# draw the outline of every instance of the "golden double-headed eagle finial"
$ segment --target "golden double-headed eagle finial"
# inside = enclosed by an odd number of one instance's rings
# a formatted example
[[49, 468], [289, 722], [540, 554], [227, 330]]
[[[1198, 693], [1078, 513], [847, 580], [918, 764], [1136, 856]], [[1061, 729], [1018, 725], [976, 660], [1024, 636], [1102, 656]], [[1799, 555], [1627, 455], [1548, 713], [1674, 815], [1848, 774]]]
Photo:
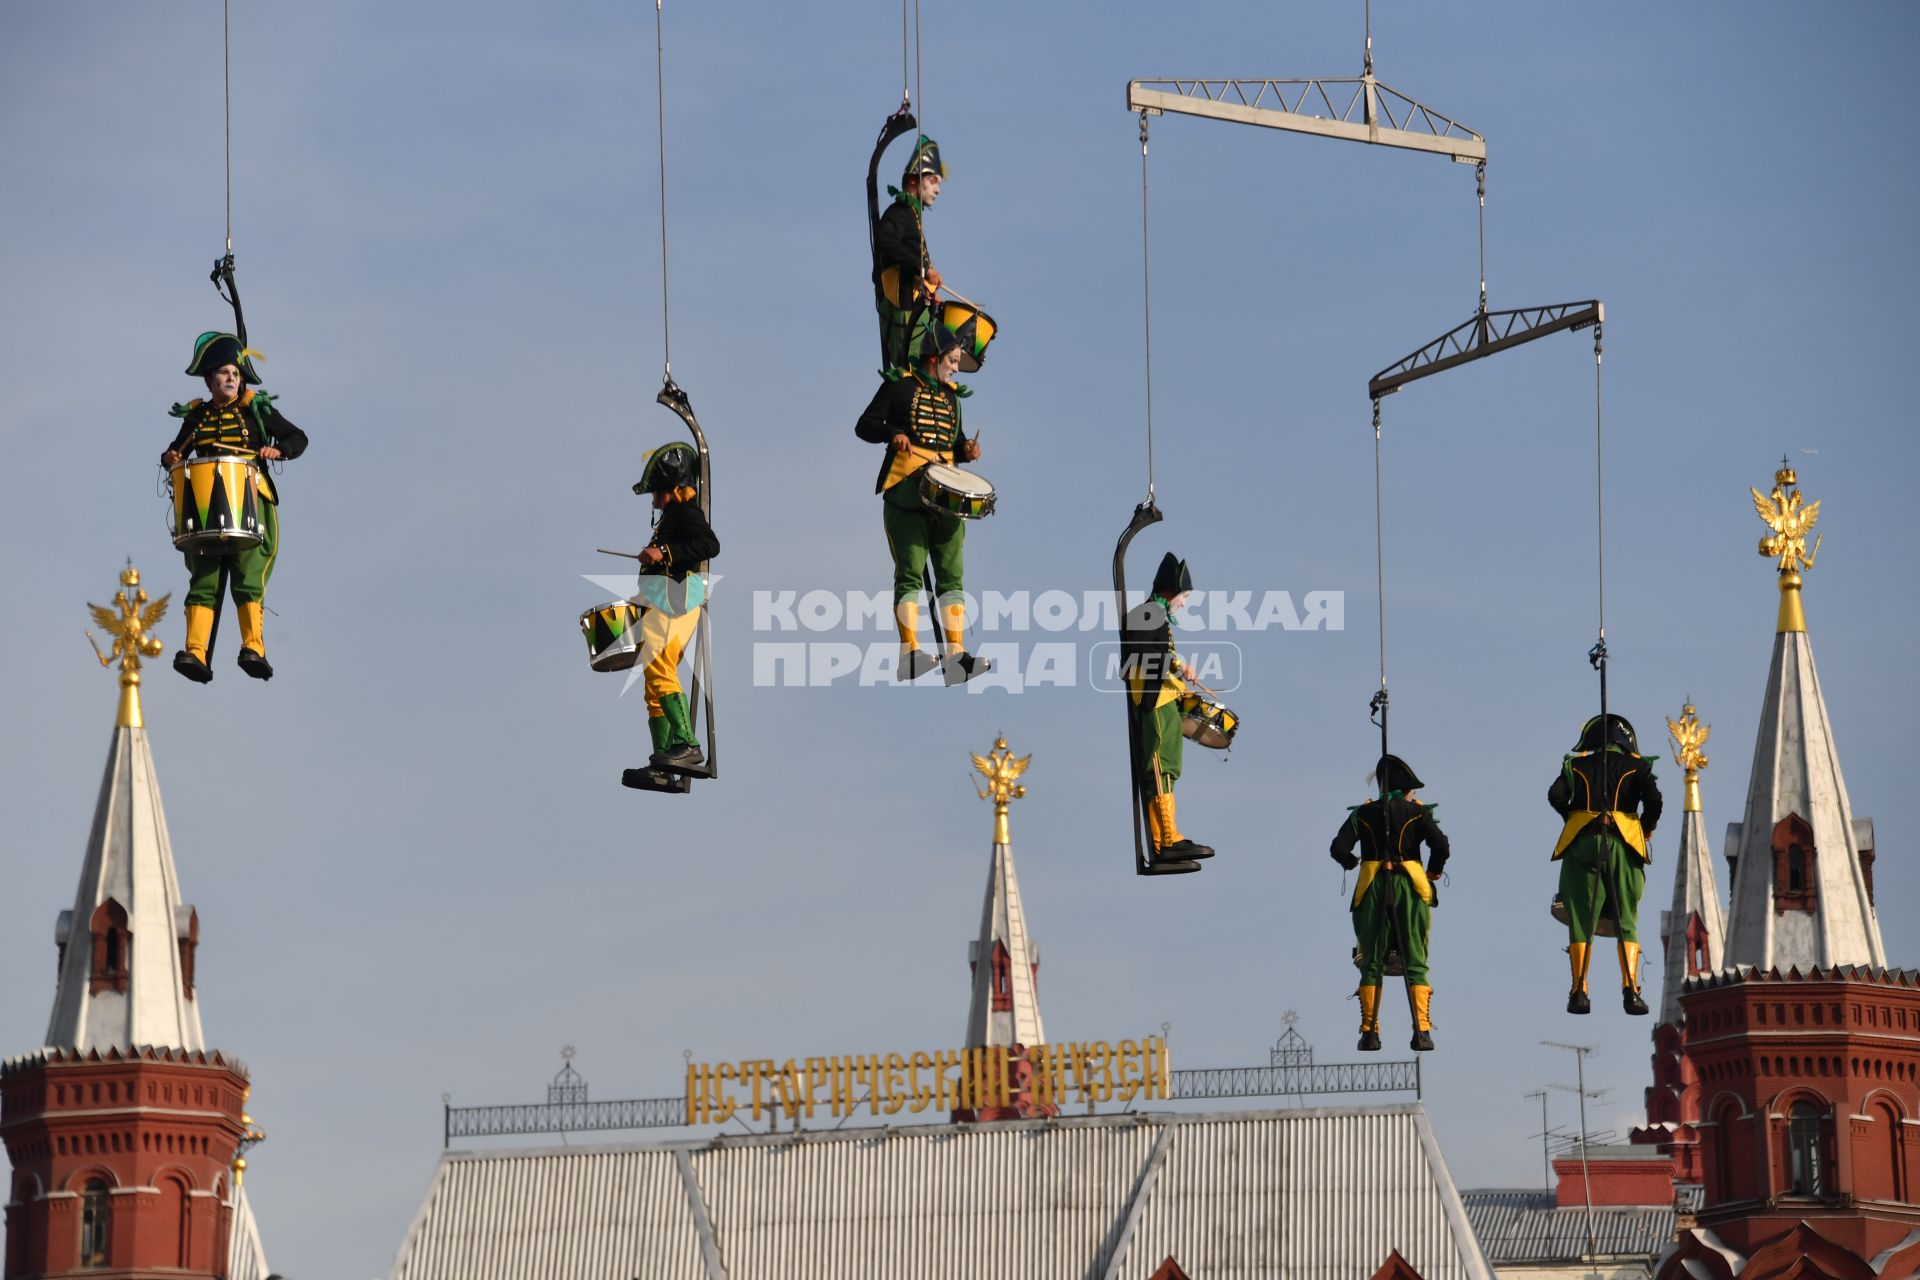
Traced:
[[1694, 707], [1690, 700], [1683, 707], [1680, 720], [1667, 719], [1667, 727], [1675, 752], [1675, 758], [1685, 771], [1685, 809], [1689, 812], [1700, 812], [1699, 771], [1709, 766], [1709, 759], [1702, 749], [1710, 734], [1710, 725], [1702, 725], [1699, 721]]
[[1818, 535], [1810, 552], [1805, 541], [1819, 519], [1821, 502], [1805, 503], [1798, 487], [1796, 474], [1783, 457], [1781, 469], [1776, 473], [1774, 486], [1769, 494], [1764, 495], [1756, 488], [1750, 488], [1757, 515], [1771, 530], [1770, 535], [1760, 540], [1757, 553], [1776, 560], [1781, 574], [1813, 568], [1819, 544]]
[[159, 657], [164, 645], [154, 630], [165, 615], [171, 594], [152, 602], [140, 584], [140, 574], [129, 560], [119, 577], [120, 590], [113, 598], [113, 606], [88, 605], [95, 624], [112, 638], [110, 652], [103, 652], [89, 631], [85, 634], [103, 668], [119, 663], [122, 694], [118, 724], [139, 728], [141, 721], [138, 690], [142, 658]]
[[1031, 755], [1015, 758], [1002, 735], [996, 739], [994, 750], [984, 756], [970, 752], [973, 767], [987, 780], [986, 789], [975, 788], [980, 799], [992, 799], [995, 805], [995, 843], [1009, 844], [1008, 811], [1010, 800], [1025, 797], [1026, 787], [1016, 782], [1030, 766]]

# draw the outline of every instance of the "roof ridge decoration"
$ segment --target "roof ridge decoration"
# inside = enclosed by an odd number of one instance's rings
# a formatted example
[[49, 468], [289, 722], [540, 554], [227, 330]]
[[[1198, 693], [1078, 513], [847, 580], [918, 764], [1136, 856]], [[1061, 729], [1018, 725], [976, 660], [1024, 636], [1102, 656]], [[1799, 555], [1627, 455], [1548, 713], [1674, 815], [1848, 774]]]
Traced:
[[1726, 961], [1769, 969], [1858, 963], [1884, 967], [1886, 956], [1861, 854], [1861, 833], [1854, 820], [1800, 602], [1801, 572], [1812, 567], [1819, 540], [1808, 546], [1821, 504], [1803, 500], [1794, 470], [1783, 461], [1770, 495], [1751, 490], [1755, 509], [1771, 531], [1759, 544], [1760, 553], [1777, 560], [1781, 604], [1742, 820], [1728, 826], [1727, 852], [1732, 869], [1726, 936]]

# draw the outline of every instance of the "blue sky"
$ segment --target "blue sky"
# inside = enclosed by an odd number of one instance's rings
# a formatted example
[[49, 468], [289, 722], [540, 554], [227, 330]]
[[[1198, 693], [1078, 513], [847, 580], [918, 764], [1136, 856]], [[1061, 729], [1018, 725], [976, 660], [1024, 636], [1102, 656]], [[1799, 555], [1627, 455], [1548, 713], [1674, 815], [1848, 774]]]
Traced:
[[[617, 786], [646, 750], [642, 706], [585, 665], [574, 620], [646, 519], [627, 487], [677, 423], [651, 402], [661, 367], [652, 15], [641, 4], [342, 4], [235, 8], [235, 252], [267, 383], [314, 444], [286, 473], [266, 687], [233, 669], [231, 622], [211, 687], [156, 673], [145, 701], [182, 880], [202, 916], [206, 1032], [252, 1065], [265, 1145], [249, 1179], [276, 1267], [296, 1276], [384, 1273], [437, 1159], [442, 1092], [468, 1103], [535, 1099], [568, 1042], [598, 1097], [673, 1093], [681, 1060], [946, 1047], [958, 1039], [991, 824], [963, 777], [998, 732], [1035, 759], [1013, 831], [1055, 1039], [1137, 1036], [1172, 1022], [1175, 1066], [1258, 1063], [1292, 1008], [1323, 1061], [1348, 1058], [1354, 1020], [1340, 875], [1324, 852], [1377, 747], [1364, 710], [1377, 678], [1368, 375], [1468, 316], [1477, 284], [1472, 170], [1438, 158], [1172, 117], [1152, 127], [1158, 527], [1135, 544], [1135, 574], [1176, 548], [1203, 589], [1346, 592], [1345, 630], [1244, 635], [1243, 730], [1231, 759], [1189, 757], [1181, 822], [1222, 851], [1203, 875], [1165, 882], [1130, 876], [1120, 707], [1088, 687], [982, 691], [754, 687], [753, 592], [883, 590], [889, 575], [867, 447], [849, 429], [876, 382], [860, 186], [871, 138], [900, 93], [897, 9], [669, 4], [667, 88], [674, 366], [715, 447], [716, 636], [726, 777], [677, 801]], [[1876, 876], [1889, 959], [1909, 964], [1920, 884], [1898, 841], [1916, 598], [1901, 516], [1917, 462], [1906, 369], [1917, 188], [1902, 125], [1917, 19], [1906, 7], [1486, 4], [1469, 9], [1375, 5], [1378, 76], [1488, 136], [1487, 255], [1493, 306], [1605, 299], [1609, 624], [1615, 701], [1651, 741], [1689, 695], [1712, 726], [1705, 815], [1714, 838], [1742, 807], [1777, 598], [1746, 493], [1790, 454], [1832, 540], [1808, 580], [1807, 610], [1854, 809], [1889, 837]], [[0, 361], [11, 466], [0, 472], [0, 536], [12, 547], [0, 770], [10, 820], [0, 885], [0, 1049], [31, 1050], [48, 1009], [52, 918], [71, 898], [115, 701], [75, 634], [129, 553], [159, 590], [185, 588], [153, 482], [193, 336], [226, 318], [204, 275], [223, 243], [218, 5], [70, 3], [0, 8]], [[1597, 1041], [1598, 1125], [1625, 1130], [1650, 1079], [1645, 1022], [1566, 1019], [1544, 790], [1593, 699], [1592, 347], [1561, 336], [1416, 386], [1386, 402], [1388, 642], [1397, 746], [1425, 776], [1456, 850], [1433, 941], [1436, 1033], [1426, 1097], [1462, 1185], [1529, 1185], [1538, 1172], [1533, 1089], [1572, 1071], [1540, 1038]], [[967, 409], [1000, 510], [969, 532], [969, 586], [1098, 592], [1118, 533], [1143, 491], [1139, 164], [1128, 77], [1357, 75], [1361, 6], [1124, 3], [926, 10], [924, 105], [953, 174], [927, 225], [936, 264], [1003, 326]], [[1642, 928], [1656, 931], [1679, 822], [1658, 834]]]

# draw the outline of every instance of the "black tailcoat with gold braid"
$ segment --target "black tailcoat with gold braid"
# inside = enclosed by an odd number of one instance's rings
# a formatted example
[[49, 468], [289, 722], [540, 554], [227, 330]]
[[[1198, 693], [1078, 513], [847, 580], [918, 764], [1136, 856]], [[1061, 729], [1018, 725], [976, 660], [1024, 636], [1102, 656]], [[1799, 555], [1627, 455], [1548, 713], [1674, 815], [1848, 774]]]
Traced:
[[[924, 207], [915, 193], [889, 188], [894, 200], [874, 223], [872, 276], [880, 327], [883, 371], [903, 371], [913, 368], [925, 353], [921, 344], [933, 321], [931, 292], [925, 284], [931, 265], [924, 232]], [[945, 177], [937, 143], [922, 134], [903, 174], [902, 182], [929, 174]]]
[[[248, 456], [271, 444], [288, 460], [299, 458], [308, 446], [308, 436], [279, 412], [269, 394], [246, 386], [235, 400], [219, 405], [200, 398], [173, 406], [172, 415], [184, 420], [166, 452], [190, 456]], [[258, 476], [259, 513], [263, 539], [260, 545], [226, 556], [183, 552], [190, 579], [185, 605], [212, 609], [218, 605], [218, 577], [224, 560], [230, 572], [232, 597], [237, 604], [261, 602], [278, 550], [278, 494], [268, 467], [262, 464]]]

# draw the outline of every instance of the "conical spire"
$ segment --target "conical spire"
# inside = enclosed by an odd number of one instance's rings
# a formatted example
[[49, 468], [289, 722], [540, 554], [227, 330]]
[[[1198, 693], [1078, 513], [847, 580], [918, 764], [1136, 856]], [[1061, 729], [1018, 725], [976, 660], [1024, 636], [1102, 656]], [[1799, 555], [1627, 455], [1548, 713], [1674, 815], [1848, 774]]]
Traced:
[[1852, 964], [1884, 966], [1885, 955], [1850, 804], [1815, 667], [1801, 599], [1802, 571], [1812, 569], [1818, 541], [1810, 552], [1805, 541], [1820, 516], [1820, 503], [1803, 504], [1794, 471], [1783, 462], [1770, 495], [1752, 491], [1756, 509], [1773, 532], [1759, 544], [1760, 554], [1777, 558], [1781, 605], [1743, 822], [1729, 825], [1727, 853], [1733, 867], [1725, 962], [1764, 969]]
[[139, 701], [139, 657], [157, 655], [162, 645], [150, 631], [165, 613], [166, 597], [148, 607], [135, 570], [129, 564], [115, 608], [91, 606], [95, 622], [115, 637], [111, 655], [100, 655], [103, 665], [120, 662], [121, 700], [73, 908], [59, 916], [55, 937], [60, 950], [59, 978], [46, 1040], [46, 1047], [79, 1052], [146, 1047], [204, 1050], [205, 1046], [192, 982], [199, 921], [191, 905], [182, 904], [162, 804]]
[[1678, 721], [1667, 721], [1677, 760], [1685, 771], [1685, 802], [1671, 908], [1662, 914], [1661, 931], [1665, 960], [1659, 1022], [1676, 1026], [1681, 1023], [1680, 993], [1687, 977], [1716, 971], [1722, 966], [1725, 942], [1725, 926], [1701, 804], [1699, 772], [1710, 764], [1702, 749], [1711, 727], [1699, 723], [1694, 706], [1688, 702]]
[[969, 1048], [1012, 1045], [1037, 1046], [1046, 1042], [1037, 999], [1038, 947], [1029, 937], [1010, 845], [1008, 810], [1010, 799], [1024, 797], [1026, 787], [1014, 784], [1028, 766], [1031, 756], [1015, 758], [1002, 737], [988, 756], [973, 755], [973, 763], [989, 784], [979, 794], [995, 803], [994, 843], [979, 932], [968, 953], [973, 977], [965, 1044]]

